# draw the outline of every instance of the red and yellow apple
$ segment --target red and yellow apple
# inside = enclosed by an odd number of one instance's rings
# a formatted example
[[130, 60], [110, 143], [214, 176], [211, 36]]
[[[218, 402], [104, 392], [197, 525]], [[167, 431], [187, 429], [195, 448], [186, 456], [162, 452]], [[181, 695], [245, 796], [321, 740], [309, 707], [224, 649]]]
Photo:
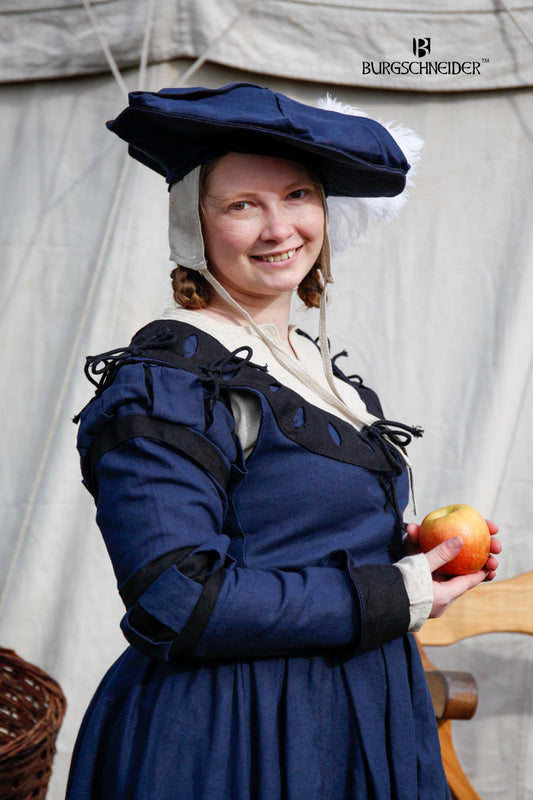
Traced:
[[423, 552], [427, 552], [445, 540], [457, 536], [462, 538], [464, 545], [459, 554], [451, 561], [439, 568], [438, 572], [449, 575], [462, 575], [476, 572], [484, 566], [489, 556], [491, 539], [489, 528], [483, 516], [473, 507], [467, 504], [453, 504], [434, 511], [426, 515], [420, 526], [419, 535], [419, 546]]

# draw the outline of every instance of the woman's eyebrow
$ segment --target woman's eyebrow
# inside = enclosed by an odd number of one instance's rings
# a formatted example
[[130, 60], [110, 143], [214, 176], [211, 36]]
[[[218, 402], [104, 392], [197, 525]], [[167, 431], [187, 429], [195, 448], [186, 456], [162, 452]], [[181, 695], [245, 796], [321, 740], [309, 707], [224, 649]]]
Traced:
[[[216, 193], [208, 191], [205, 195], [206, 199], [212, 199], [218, 201], [224, 201], [233, 199], [236, 197], [254, 197], [259, 195], [262, 193], [262, 189], [253, 188], [245, 188], [241, 189], [236, 189], [230, 192], [224, 193]], [[318, 186], [318, 182], [310, 178], [303, 178], [299, 180], [292, 181], [284, 186], [281, 190], [282, 194], [289, 193], [297, 188], [301, 188], [305, 186]]]

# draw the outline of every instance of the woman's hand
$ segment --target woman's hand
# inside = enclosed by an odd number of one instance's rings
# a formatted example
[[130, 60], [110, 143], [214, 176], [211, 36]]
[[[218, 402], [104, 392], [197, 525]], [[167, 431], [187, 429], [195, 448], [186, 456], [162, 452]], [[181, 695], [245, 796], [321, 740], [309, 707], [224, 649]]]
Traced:
[[[460, 537], [454, 537], [443, 542], [425, 554], [433, 576], [433, 605], [429, 618], [440, 617], [449, 605], [460, 596], [483, 581], [491, 581], [495, 576], [499, 561], [494, 557], [502, 551], [502, 545], [500, 541], [495, 535], [498, 531], [498, 526], [487, 519], [487, 523], [491, 536], [491, 543], [490, 554], [484, 568], [473, 574], [450, 577], [439, 573], [439, 568], [453, 559], [462, 549], [463, 543]], [[406, 526], [406, 538], [405, 542], [407, 554], [413, 554], [421, 552], [419, 546], [419, 524], [411, 523]]]

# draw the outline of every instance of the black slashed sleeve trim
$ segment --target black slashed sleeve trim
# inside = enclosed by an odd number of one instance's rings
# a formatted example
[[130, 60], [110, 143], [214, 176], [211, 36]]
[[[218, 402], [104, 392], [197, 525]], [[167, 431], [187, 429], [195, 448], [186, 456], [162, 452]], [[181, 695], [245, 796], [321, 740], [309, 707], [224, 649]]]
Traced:
[[224, 578], [224, 571], [220, 568], [207, 578], [202, 592], [190, 616], [180, 634], [175, 637], [169, 651], [169, 660], [175, 660], [192, 655], [206, 628], [217, 600]]
[[162, 443], [190, 459], [194, 463], [209, 474], [225, 489], [228, 482], [230, 470], [217, 450], [206, 438], [182, 424], [157, 419], [139, 414], [114, 418], [93, 440], [83, 463], [84, 481], [95, 498], [97, 494], [97, 480], [95, 474], [96, 466], [100, 458], [107, 452], [116, 448], [123, 442], [136, 437], [146, 437]]
[[[163, 555], [151, 562], [136, 573], [120, 590], [121, 597], [128, 608], [132, 607], [131, 622], [140, 633], [154, 641], [171, 640], [168, 659], [177, 660], [192, 655], [208, 623], [217, 600], [224, 578], [224, 569], [218, 569], [210, 575], [207, 574], [212, 565], [209, 553], [201, 552], [190, 555], [194, 548], [181, 548]], [[182, 574], [203, 585], [202, 592], [181, 632], [178, 634], [143, 609], [137, 602], [149, 585], [167, 569], [174, 565]]]
[[[122, 600], [127, 608], [132, 607], [144, 592], [156, 578], [173, 565], [186, 574], [185, 569], [181, 569], [183, 562], [192, 551], [194, 547], [186, 547], [177, 549], [164, 554], [150, 562], [135, 573], [122, 587], [119, 591]], [[192, 574], [187, 577], [193, 577]]]
[[366, 652], [407, 633], [410, 621], [409, 599], [400, 570], [392, 565], [363, 565], [356, 568], [350, 558], [349, 569], [358, 591], [363, 613], [363, 637], [358, 648], [359, 652]]

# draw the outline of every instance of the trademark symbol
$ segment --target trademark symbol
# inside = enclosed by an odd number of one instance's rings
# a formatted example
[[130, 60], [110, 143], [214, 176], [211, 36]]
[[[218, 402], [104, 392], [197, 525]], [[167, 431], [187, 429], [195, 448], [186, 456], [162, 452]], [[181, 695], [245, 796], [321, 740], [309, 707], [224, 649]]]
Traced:
[[490, 59], [488, 58], [482, 58], [482, 62], [485, 63], [489, 63], [490, 61]]

